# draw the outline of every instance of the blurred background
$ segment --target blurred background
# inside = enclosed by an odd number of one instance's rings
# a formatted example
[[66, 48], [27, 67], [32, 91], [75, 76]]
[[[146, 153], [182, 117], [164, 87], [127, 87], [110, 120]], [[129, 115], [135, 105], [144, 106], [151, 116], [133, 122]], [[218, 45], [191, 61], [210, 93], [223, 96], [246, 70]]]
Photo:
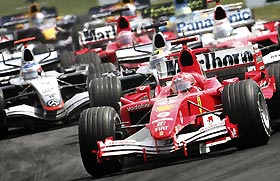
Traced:
[[[78, 15], [87, 14], [90, 7], [98, 6], [102, 2], [113, 2], [114, 0], [109, 1], [99, 0], [39, 0], [38, 3], [42, 6], [55, 6], [57, 10], [59, 15], [73, 14]], [[234, 3], [239, 2], [243, 2], [243, 5], [252, 8], [256, 18], [258, 19], [275, 20], [280, 20], [280, 0], [221, 0], [222, 4]], [[25, 12], [28, 7], [28, 3], [25, 2], [25, 0], [1, 0], [0, 12], [0, 16], [17, 13]], [[154, 4], [165, 2], [171, 2], [174, 0], [150, 0]], [[214, 6], [213, 2], [210, 6]]]

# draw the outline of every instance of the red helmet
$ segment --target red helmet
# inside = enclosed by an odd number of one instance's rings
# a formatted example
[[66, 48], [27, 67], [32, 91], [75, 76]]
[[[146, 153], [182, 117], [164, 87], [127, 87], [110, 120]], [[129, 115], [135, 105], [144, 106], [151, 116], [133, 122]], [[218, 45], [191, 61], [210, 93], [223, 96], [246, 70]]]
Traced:
[[188, 91], [191, 87], [193, 85], [196, 83], [195, 79], [192, 74], [183, 72], [182, 72], [178, 74], [173, 77], [171, 85], [171, 91], [172, 89], [173, 93], [184, 92]]
[[122, 31], [117, 35], [116, 40], [116, 41], [119, 47], [125, 47], [132, 46], [133, 42], [135, 38], [135, 36], [133, 32], [129, 31]]

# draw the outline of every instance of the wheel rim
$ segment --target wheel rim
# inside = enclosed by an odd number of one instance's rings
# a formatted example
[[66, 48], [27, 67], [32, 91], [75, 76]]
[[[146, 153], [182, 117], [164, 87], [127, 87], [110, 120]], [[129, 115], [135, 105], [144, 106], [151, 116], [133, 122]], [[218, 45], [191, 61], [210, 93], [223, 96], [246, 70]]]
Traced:
[[264, 127], [267, 134], [268, 135], [270, 135], [270, 119], [268, 110], [265, 100], [262, 95], [263, 94], [259, 93], [259, 98], [257, 102], [258, 109], [260, 114], [261, 121]]

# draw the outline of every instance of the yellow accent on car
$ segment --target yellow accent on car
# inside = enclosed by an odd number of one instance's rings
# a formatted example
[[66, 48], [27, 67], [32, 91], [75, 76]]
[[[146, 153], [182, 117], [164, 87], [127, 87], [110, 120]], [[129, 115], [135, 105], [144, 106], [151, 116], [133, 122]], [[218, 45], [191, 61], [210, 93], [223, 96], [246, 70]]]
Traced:
[[42, 30], [42, 34], [43, 34], [46, 40], [56, 40], [56, 31], [55, 27], [53, 27], [48, 29]]
[[[197, 102], [199, 106], [202, 106], [201, 100], [200, 96], [197, 96]], [[199, 108], [200, 113], [204, 113], [203, 112], [202, 108]]]
[[157, 113], [158, 112], [171, 110], [174, 106], [174, 104], [169, 104], [161, 106], [160, 106], [156, 108]]

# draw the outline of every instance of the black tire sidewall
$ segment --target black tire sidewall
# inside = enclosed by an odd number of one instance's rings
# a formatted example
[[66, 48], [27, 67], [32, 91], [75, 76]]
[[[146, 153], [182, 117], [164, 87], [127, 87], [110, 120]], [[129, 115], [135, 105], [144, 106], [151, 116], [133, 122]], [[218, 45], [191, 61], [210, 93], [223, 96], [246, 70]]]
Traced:
[[122, 161], [119, 159], [115, 159], [104, 161], [100, 163], [97, 162], [97, 157], [92, 151], [97, 149], [97, 141], [103, 141], [107, 138], [112, 136], [115, 140], [117, 138], [116, 131], [116, 124], [120, 122], [120, 118], [114, 109], [110, 107], [94, 107], [96, 108], [91, 108], [84, 110], [81, 114], [79, 121], [79, 142], [81, 155], [84, 166], [88, 173], [94, 176], [101, 176], [108, 173], [118, 171], [122, 168]]
[[268, 128], [263, 124], [263, 120], [259, 108], [258, 103], [264, 101], [263, 109], [268, 117], [269, 118], [268, 110], [266, 105], [265, 100], [261, 91], [257, 84], [251, 80], [246, 80], [226, 85], [222, 94], [222, 103], [225, 115], [229, 116], [231, 123], [237, 125], [239, 134], [239, 137], [236, 142], [236, 146], [240, 148], [244, 148], [266, 144], [269, 139], [271, 130], [270, 129], [270, 124]]

